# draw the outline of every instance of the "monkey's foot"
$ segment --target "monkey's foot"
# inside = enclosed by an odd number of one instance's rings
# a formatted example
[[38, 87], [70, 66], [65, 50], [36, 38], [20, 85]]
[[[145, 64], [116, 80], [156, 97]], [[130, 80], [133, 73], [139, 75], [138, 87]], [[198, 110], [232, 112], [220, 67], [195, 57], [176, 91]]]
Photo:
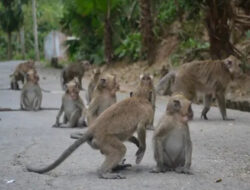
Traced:
[[59, 128], [60, 126], [60, 124], [57, 124], [57, 123], [51, 126], [54, 128]]
[[140, 147], [136, 153], [136, 164], [139, 164], [141, 161], [144, 155], [145, 151], [145, 149], [141, 148]]
[[176, 169], [175, 167], [175, 172], [180, 173], [192, 175], [194, 174], [190, 171], [191, 170], [184, 167], [177, 167]]
[[158, 168], [160, 167], [157, 167], [153, 168], [151, 171], [150, 169], [150, 173], [164, 173], [166, 171], [163, 169]]
[[123, 170], [129, 167], [133, 167], [132, 166], [131, 164], [125, 164], [126, 159], [123, 159], [120, 165], [119, 163], [115, 168], [112, 169], [113, 173], [115, 171]]
[[126, 179], [126, 177], [118, 173], [101, 173], [103, 174], [99, 174], [99, 178], [106, 179]]
[[207, 115], [202, 113], [201, 115], [201, 119], [208, 120], [207, 116], [205, 116]]
[[226, 117], [222, 119], [225, 121], [234, 121], [236, 119], [230, 118], [228, 118]]

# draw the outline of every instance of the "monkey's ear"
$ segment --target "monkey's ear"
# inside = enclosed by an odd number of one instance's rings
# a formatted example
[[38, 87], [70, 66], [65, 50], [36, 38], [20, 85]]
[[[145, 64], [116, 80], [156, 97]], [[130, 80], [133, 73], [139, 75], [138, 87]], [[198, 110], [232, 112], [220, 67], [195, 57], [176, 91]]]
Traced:
[[130, 97], [134, 96], [133, 95], [133, 92], [130, 92]]

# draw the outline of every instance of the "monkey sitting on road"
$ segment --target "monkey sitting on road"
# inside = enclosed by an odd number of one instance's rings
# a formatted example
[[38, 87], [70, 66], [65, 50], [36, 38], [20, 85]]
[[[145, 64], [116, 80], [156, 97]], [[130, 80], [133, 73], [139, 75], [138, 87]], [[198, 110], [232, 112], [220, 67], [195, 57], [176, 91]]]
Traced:
[[22, 110], [26, 110], [30, 111], [31, 110], [36, 111], [40, 109], [41, 109], [42, 96], [42, 92], [40, 87], [38, 83], [39, 79], [39, 77], [37, 74], [36, 70], [32, 69], [27, 72], [27, 81], [23, 87], [22, 90], [21, 94], [21, 98], [20, 105]]
[[84, 75], [85, 71], [87, 71], [90, 67], [90, 63], [87, 61], [82, 61], [77, 63], [68, 65], [67, 67], [62, 70], [60, 78], [62, 89], [65, 90], [66, 88], [65, 84], [74, 79], [75, 77], [78, 78], [80, 84], [80, 89], [82, 89], [82, 79]]
[[192, 152], [192, 144], [189, 131], [188, 120], [192, 119], [192, 115], [190, 115], [191, 102], [181, 95], [175, 95], [169, 99], [165, 115], [161, 118], [157, 127], [155, 130], [153, 139], [154, 151], [154, 157], [157, 163], [156, 168], [152, 172], [159, 173], [157, 172], [175, 171], [181, 173], [191, 173], [190, 171]]
[[[154, 112], [155, 114], [155, 106], [156, 98], [156, 94], [153, 82], [153, 76], [148, 74], [149, 73], [145, 73], [140, 75], [140, 80], [139, 84], [137, 88], [138, 89], [140, 90], [142, 88], [147, 88], [151, 89], [152, 92], [151, 97], [150, 97]], [[154, 130], [153, 124], [154, 120], [154, 118], [153, 116], [152, 124], [148, 126], [148, 128], [146, 129]], [[132, 97], [136, 91], [130, 93], [130, 97]]]
[[86, 142], [94, 149], [99, 149], [101, 153], [105, 155], [105, 160], [102, 165], [98, 172], [100, 178], [111, 179], [121, 179], [126, 178], [118, 173], [112, 173], [112, 169], [118, 166], [124, 156], [126, 152], [126, 146], [122, 143], [132, 137], [135, 132], [137, 132], [138, 136], [139, 147], [136, 153], [136, 163], [139, 164], [143, 158], [146, 148], [146, 126], [152, 124], [153, 114], [153, 110], [151, 102], [152, 91], [147, 88], [142, 88], [132, 97], [126, 99], [111, 106], [107, 109], [91, 124], [87, 130], [80, 139], [76, 140], [68, 149], [66, 149], [58, 159], [50, 165], [44, 168], [40, 169], [36, 169], [31, 167], [27, 167], [28, 171], [39, 173], [44, 173], [49, 171], [55, 168], [62, 162], [75, 150], [82, 144]]
[[94, 69], [93, 74], [93, 75], [89, 84], [88, 87], [86, 95], [87, 104], [89, 104], [91, 101], [93, 97], [93, 93], [96, 86], [99, 80], [101, 73], [100, 69], [98, 68], [96, 69]]
[[204, 108], [202, 112], [201, 117], [207, 120], [207, 112], [209, 111], [213, 95], [214, 95], [217, 100], [218, 104], [223, 120], [227, 120], [226, 108], [225, 101], [225, 92], [227, 87], [229, 83], [232, 79], [240, 77], [242, 75], [242, 71], [240, 67], [240, 62], [237, 58], [233, 56], [229, 56], [229, 57], [223, 60], [214, 60], [200, 61], [196, 61], [182, 65], [179, 69], [175, 76], [175, 80], [173, 89], [173, 93], [181, 93], [191, 101], [195, 98], [197, 92], [204, 93]]
[[[62, 98], [62, 103], [60, 109], [56, 118], [56, 122], [52, 127], [68, 128], [81, 127], [86, 126], [86, 124], [84, 120], [85, 111], [85, 107], [83, 102], [80, 96], [79, 95], [78, 80], [77, 82], [75, 79], [66, 84], [67, 88], [66, 92], [65, 93]], [[61, 125], [59, 122], [61, 115], [64, 111], [63, 123]]]
[[119, 85], [116, 80], [116, 76], [112, 75], [105, 75], [100, 78], [93, 93], [93, 97], [89, 105], [87, 112], [87, 119], [88, 125], [92, 125], [90, 124], [105, 110], [113, 104], [116, 103], [116, 93], [119, 89]]
[[31, 60], [28, 61], [23, 63], [20, 63], [16, 68], [13, 74], [10, 75], [11, 81], [10, 85], [12, 90], [19, 90], [19, 88], [18, 81], [22, 81], [22, 84], [24, 84], [24, 81], [26, 77], [27, 72], [31, 69], [35, 69], [34, 64], [35, 66], [35, 62]]

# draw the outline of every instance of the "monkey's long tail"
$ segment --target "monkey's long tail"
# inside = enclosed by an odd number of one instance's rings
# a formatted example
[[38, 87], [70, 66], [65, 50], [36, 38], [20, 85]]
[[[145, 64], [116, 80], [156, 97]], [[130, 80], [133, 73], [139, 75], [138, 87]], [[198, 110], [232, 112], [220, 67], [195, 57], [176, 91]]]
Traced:
[[70, 147], [66, 149], [58, 159], [48, 166], [40, 169], [34, 168], [27, 166], [26, 167], [27, 171], [31, 172], [40, 173], [40, 174], [45, 173], [55, 168], [64, 161], [67, 157], [71, 155], [71, 153], [75, 151], [79, 146], [91, 138], [92, 138], [93, 135], [91, 133], [85, 132], [82, 137], [74, 142]]

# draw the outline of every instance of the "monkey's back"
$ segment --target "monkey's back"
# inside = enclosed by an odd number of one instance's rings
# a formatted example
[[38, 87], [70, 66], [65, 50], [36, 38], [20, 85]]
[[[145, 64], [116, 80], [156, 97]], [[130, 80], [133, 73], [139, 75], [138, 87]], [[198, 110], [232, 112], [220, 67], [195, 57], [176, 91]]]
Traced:
[[104, 136], [103, 133], [107, 136], [112, 135], [116, 135], [119, 139], [123, 141], [130, 137], [136, 130], [139, 123], [142, 122], [145, 124], [149, 124], [152, 119], [153, 115], [153, 111], [152, 106], [149, 101], [145, 100], [141, 100], [135, 97], [131, 97], [133, 98], [128, 98], [111, 106], [104, 111], [93, 123], [90, 127], [94, 132], [95, 136]]

